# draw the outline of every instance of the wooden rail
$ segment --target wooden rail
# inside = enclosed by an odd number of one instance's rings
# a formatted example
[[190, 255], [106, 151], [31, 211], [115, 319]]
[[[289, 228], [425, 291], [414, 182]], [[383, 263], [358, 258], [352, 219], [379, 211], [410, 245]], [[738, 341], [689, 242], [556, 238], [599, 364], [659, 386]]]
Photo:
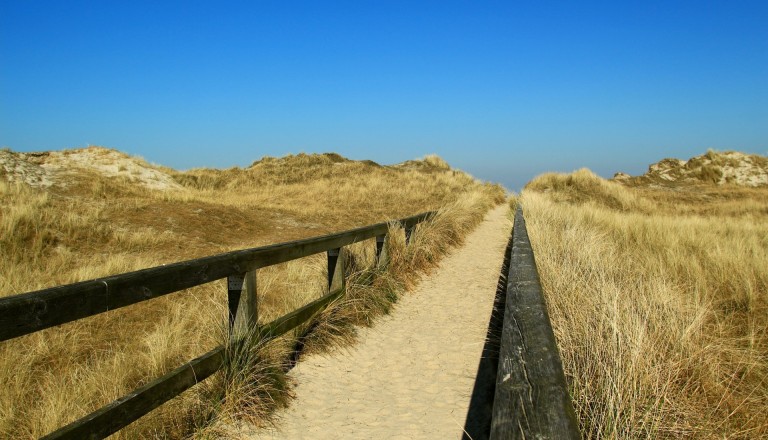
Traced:
[[[401, 224], [408, 242], [417, 224], [433, 217], [434, 212], [427, 212], [392, 222], [386, 222], [325, 236], [236, 251], [12, 296], [0, 298], [0, 342], [51, 327], [98, 314], [227, 277], [229, 321], [231, 334], [238, 319], [246, 328], [257, 329], [254, 336], [266, 342], [286, 333], [312, 318], [315, 314], [344, 294], [344, 246], [376, 237], [376, 259], [384, 265], [384, 242], [391, 223]], [[99, 439], [114, 433], [221, 369], [226, 359], [226, 351], [242, 343], [243, 339], [231, 338], [227, 346], [220, 346], [90, 414], [43, 437], [47, 439]], [[269, 323], [259, 327], [256, 291], [257, 269], [327, 251], [329, 294]]]
[[[388, 223], [381, 223], [335, 234], [237, 251], [76, 283], [8, 297], [0, 298], [0, 342], [57, 325], [91, 316], [213, 281], [230, 276], [240, 276], [250, 271], [342, 247], [367, 239], [387, 234]], [[432, 213], [425, 213], [399, 220], [408, 235], [415, 225], [427, 219]]]
[[499, 360], [492, 416], [490, 439], [504, 440], [513, 439], [580, 439], [580, 434], [542, 291], [534, 257], [521, 207], [517, 207], [513, 231], [513, 241], [507, 281], [507, 293], [500, 346]]

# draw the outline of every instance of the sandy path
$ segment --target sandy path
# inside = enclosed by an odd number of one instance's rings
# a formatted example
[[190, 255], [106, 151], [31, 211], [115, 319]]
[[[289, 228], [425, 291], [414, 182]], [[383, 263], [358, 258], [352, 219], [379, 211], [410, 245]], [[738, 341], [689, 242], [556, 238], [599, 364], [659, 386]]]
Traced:
[[253, 439], [448, 439], [461, 437], [496, 290], [496, 286], [511, 225], [506, 216], [509, 207], [502, 206], [493, 210], [467, 239], [465, 245], [444, 259], [439, 268], [412, 292], [401, 299], [392, 314], [379, 320], [373, 328], [361, 329], [359, 342], [348, 350], [330, 355], [313, 355], [303, 359], [291, 373], [297, 381], [296, 398], [288, 409], [281, 413], [277, 428], [252, 433]]

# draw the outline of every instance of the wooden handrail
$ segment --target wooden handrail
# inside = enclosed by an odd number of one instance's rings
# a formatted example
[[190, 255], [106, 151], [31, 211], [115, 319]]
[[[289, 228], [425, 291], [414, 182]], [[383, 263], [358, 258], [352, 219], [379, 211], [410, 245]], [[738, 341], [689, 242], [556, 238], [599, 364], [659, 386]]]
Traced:
[[[250, 295], [255, 296], [255, 270], [261, 268], [328, 251], [333, 263], [329, 260], [329, 282], [332, 292], [263, 326], [257, 326], [255, 309], [246, 320], [246, 325], [256, 329], [255, 334], [245, 336], [257, 339], [256, 343], [263, 343], [280, 336], [304, 323], [344, 294], [343, 260], [340, 251], [344, 246], [375, 237], [377, 265], [381, 263], [383, 239], [392, 223], [400, 224], [405, 229], [407, 242], [416, 225], [432, 217], [435, 210], [392, 222], [386, 222], [329, 235], [231, 252], [42, 290], [8, 297], [0, 298], [0, 341], [28, 334], [57, 325], [91, 316], [226, 277], [234, 277], [233, 285], [229, 287], [229, 326], [231, 332], [238, 308], [242, 308], [239, 291], [244, 277], [249, 283]], [[240, 335], [230, 339], [226, 347], [220, 346], [160, 377], [92, 413], [45, 436], [44, 439], [58, 439], [103, 438], [116, 432], [221, 369], [225, 365], [227, 348], [234, 349], [247, 341]]]
[[[0, 341], [17, 337], [147, 300], [230, 276], [281, 263], [337, 248], [387, 233], [389, 223], [384, 222], [329, 235], [236, 251], [141, 270], [17, 295], [0, 298]], [[396, 221], [408, 230], [433, 215], [434, 210]]]
[[499, 354], [497, 377], [491, 423], [490, 440], [528, 439], [581, 439], [561, 361], [545, 303], [531, 245], [521, 207], [517, 207], [513, 230], [513, 242], [507, 280], [507, 292]]

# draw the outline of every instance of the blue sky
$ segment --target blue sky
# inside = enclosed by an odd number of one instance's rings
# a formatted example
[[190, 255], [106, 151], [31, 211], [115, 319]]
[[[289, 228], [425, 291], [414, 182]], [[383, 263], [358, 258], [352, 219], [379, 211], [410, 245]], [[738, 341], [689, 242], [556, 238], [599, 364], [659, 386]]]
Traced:
[[387, 164], [436, 153], [458, 168], [516, 190], [538, 173], [588, 167], [609, 178], [615, 171], [642, 174], [649, 164], [665, 157], [687, 158], [713, 148], [768, 154], [768, 1], [513, 2], [388, 1], [314, 2], [244, 2], [40, 1], [0, 1], [0, 145], [22, 152], [100, 145], [112, 147], [173, 168], [246, 166], [263, 155], [333, 151], [354, 159], [370, 159]]

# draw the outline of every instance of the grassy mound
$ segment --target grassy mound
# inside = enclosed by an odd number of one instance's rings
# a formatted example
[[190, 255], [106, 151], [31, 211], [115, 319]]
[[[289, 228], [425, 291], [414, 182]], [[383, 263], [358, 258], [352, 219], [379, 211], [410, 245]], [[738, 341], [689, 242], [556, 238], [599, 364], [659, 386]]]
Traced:
[[[484, 183], [433, 158], [419, 168], [381, 166], [369, 161], [351, 161], [334, 154], [265, 158], [244, 169], [176, 171], [152, 165], [108, 149], [96, 148], [71, 152], [28, 154], [2, 152], [14, 168], [0, 176], [0, 293], [9, 295], [232, 250], [320, 235], [436, 209], [441, 213], [428, 225], [420, 226], [407, 250], [397, 238], [390, 243], [391, 268], [383, 273], [373, 266], [373, 242], [353, 247], [352, 276], [348, 297], [309, 325], [267, 347], [254, 346], [230, 356], [234, 364], [250, 358], [249, 368], [229, 368], [180, 396], [118, 434], [117, 438], [184, 437], [196, 430], [213, 435], [242, 419], [264, 423], [270, 411], [290, 398], [290, 387], [283, 372], [290, 351], [302, 337], [308, 350], [324, 350], [354, 338], [354, 325], [367, 324], [387, 309], [446, 250], [444, 240], [455, 245], [489, 208], [506, 198], [501, 187]], [[0, 438], [39, 437], [90, 412], [225, 341], [226, 287], [222, 280], [140, 304], [0, 343]], [[319, 255], [259, 270], [260, 322], [266, 323], [324, 294], [325, 258]], [[32, 183], [22, 179], [29, 169], [39, 174]]]
[[621, 210], [634, 210], [639, 211], [652, 210], [652, 206], [632, 192], [627, 191], [621, 184], [603, 179], [587, 169], [581, 169], [570, 174], [552, 173], [547, 173], [535, 178], [525, 186], [526, 190], [547, 194], [554, 201], [572, 204], [588, 204], [598, 207]]

